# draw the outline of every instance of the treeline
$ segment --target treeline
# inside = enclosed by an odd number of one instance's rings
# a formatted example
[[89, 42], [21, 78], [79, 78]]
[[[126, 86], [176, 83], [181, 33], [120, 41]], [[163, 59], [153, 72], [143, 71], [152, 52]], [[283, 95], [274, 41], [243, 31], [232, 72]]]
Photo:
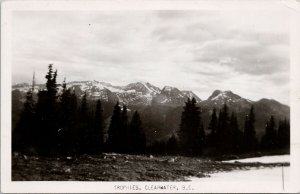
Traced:
[[204, 154], [208, 155], [229, 154], [240, 154], [261, 151], [272, 151], [280, 149], [289, 150], [290, 142], [290, 125], [288, 119], [279, 120], [277, 128], [274, 116], [270, 116], [270, 120], [266, 121], [265, 133], [260, 142], [257, 138], [255, 124], [256, 120], [255, 111], [253, 105], [250, 109], [249, 112], [245, 114], [244, 125], [240, 126], [238, 122], [237, 115], [233, 110], [232, 113], [226, 103], [219, 112], [214, 108], [212, 112], [208, 130], [205, 134], [201, 115], [202, 113], [201, 109], [197, 105], [195, 98], [192, 99], [188, 99], [184, 106], [181, 118], [180, 129], [177, 134], [173, 134], [169, 140], [165, 142], [155, 142], [153, 146], [151, 147], [155, 153], [163, 154], [164, 153], [172, 154], [176, 153], [188, 155], [200, 155]]
[[207, 137], [207, 145], [212, 148], [218, 151], [214, 152], [221, 153], [247, 153], [257, 151], [265, 151], [278, 149], [289, 148], [290, 142], [290, 128], [288, 119], [282, 120], [284, 121], [279, 120], [279, 126], [277, 129], [275, 125], [275, 120], [273, 116], [270, 117], [270, 121], [266, 121], [266, 126], [265, 133], [263, 137], [260, 142], [257, 138], [255, 126], [256, 119], [254, 107], [252, 105], [248, 113], [245, 114], [244, 121], [243, 125], [239, 125], [236, 112], [231, 112], [225, 103], [217, 116], [217, 110], [213, 108], [213, 111], [209, 125], [210, 133]]
[[109, 126], [107, 130], [104, 119], [102, 103], [99, 98], [95, 104], [88, 101], [86, 92], [80, 99], [71, 88], [67, 89], [65, 79], [62, 85], [62, 91], [58, 93], [58, 85], [56, 81], [57, 75], [57, 70], [53, 71], [53, 66], [49, 65], [46, 77], [46, 89], [38, 91], [37, 98], [34, 97], [34, 86], [27, 92], [23, 110], [18, 123], [12, 133], [12, 150], [43, 155], [66, 155], [89, 154], [98, 154], [102, 152], [110, 152], [142, 154], [144, 153], [165, 154], [175, 154], [198, 155], [208, 152], [215, 154], [224, 153], [239, 153], [250, 152], [260, 150], [269, 150], [281, 148], [289, 148], [290, 134], [288, 119], [279, 122], [277, 128], [275, 119], [272, 115], [270, 120], [266, 122], [266, 127], [265, 134], [261, 142], [256, 139], [255, 124], [255, 111], [253, 106], [245, 116], [245, 122], [243, 126], [239, 125], [235, 112], [230, 112], [229, 107], [225, 104], [219, 112], [214, 108], [212, 112], [208, 132], [204, 130], [201, 114], [202, 112], [195, 99], [188, 99], [183, 108], [179, 130], [174, 133], [167, 141], [157, 141], [148, 145], [140, 114], [135, 110], [133, 114], [129, 114], [127, 106], [116, 103], [110, 118]]
[[141, 153], [145, 152], [146, 146], [146, 138], [142, 128], [141, 118], [136, 110], [130, 120], [129, 119], [126, 106], [121, 107], [118, 103], [115, 105], [108, 131], [108, 138], [105, 140], [105, 128], [102, 105], [99, 99], [96, 103], [95, 111], [91, 111], [90, 105], [88, 104], [86, 92], [82, 97], [80, 101], [73, 90], [67, 89], [65, 79], [62, 85], [62, 92], [58, 95], [58, 84], [56, 83], [57, 71], [53, 71], [53, 66], [49, 65], [47, 74], [45, 77], [47, 81], [45, 90], [39, 90], [36, 103], [33, 92], [34, 86], [26, 93], [26, 100], [18, 123], [12, 134], [12, 147], [13, 151], [18, 151], [29, 152], [44, 155], [65, 155], [88, 154], [97, 154], [104, 151], [130, 153]]

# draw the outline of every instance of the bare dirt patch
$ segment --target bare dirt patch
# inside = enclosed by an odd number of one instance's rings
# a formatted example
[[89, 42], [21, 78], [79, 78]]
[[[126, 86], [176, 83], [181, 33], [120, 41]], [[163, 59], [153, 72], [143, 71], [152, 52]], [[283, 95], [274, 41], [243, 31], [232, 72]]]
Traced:
[[[221, 171], [230, 171], [236, 169], [246, 169], [254, 167], [266, 167], [281, 166], [281, 163], [266, 164], [258, 163], [227, 163], [211, 160], [207, 158], [203, 158], [176, 156], [156, 156], [115, 154], [105, 154], [93, 156], [85, 155], [74, 157], [46, 157], [28, 156], [18, 153], [14, 153], [12, 157], [12, 181], [186, 181], [186, 177], [200, 177], [198, 178], [209, 176], [209, 174]], [[282, 165], [288, 166], [289, 162]]]

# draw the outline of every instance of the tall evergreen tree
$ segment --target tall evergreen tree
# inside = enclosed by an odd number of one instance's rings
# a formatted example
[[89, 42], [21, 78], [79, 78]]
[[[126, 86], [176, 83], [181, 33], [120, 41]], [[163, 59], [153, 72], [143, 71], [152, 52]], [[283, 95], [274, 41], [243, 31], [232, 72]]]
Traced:
[[104, 127], [103, 110], [102, 105], [100, 100], [97, 100], [95, 116], [95, 123], [94, 134], [95, 134], [93, 138], [93, 144], [94, 153], [99, 153], [103, 151], [104, 145]]
[[125, 137], [121, 137], [121, 135], [120, 130], [122, 129], [121, 114], [121, 109], [119, 105], [119, 103], [118, 101], [114, 107], [113, 113], [111, 119], [110, 125], [108, 131], [108, 138], [107, 142], [108, 150], [110, 151], [119, 152], [122, 145], [120, 145], [121, 139]]
[[275, 119], [273, 115], [269, 118], [271, 119], [266, 123], [265, 134], [262, 139], [261, 143], [261, 147], [264, 149], [273, 149], [277, 148], [277, 136], [276, 132]]
[[190, 130], [191, 126], [189, 124], [191, 121], [191, 101], [189, 97], [187, 100], [187, 102], [185, 102], [185, 107], [182, 108], [184, 109], [181, 116], [180, 130], [179, 132], [180, 144], [183, 150], [186, 149], [187, 146], [191, 135], [190, 134]]
[[70, 113], [71, 113], [69, 126], [68, 135], [70, 139], [70, 152], [71, 154], [75, 154], [78, 153], [78, 137], [80, 133], [79, 134], [78, 127], [78, 118], [77, 120], [78, 109], [77, 100], [78, 100], [74, 90], [68, 89], [71, 91], [70, 102], [69, 107], [70, 105]]
[[63, 89], [62, 93], [60, 97], [60, 112], [59, 110], [60, 125], [58, 133], [59, 141], [59, 149], [62, 154], [73, 155], [76, 151], [76, 140], [75, 138], [76, 134], [75, 127], [76, 129], [75, 123], [76, 119], [77, 103], [77, 98], [74, 92], [69, 88], [68, 90], [66, 87], [66, 81], [64, 80], [62, 85]]
[[39, 136], [37, 144], [39, 144], [39, 150], [41, 154], [47, 154], [45, 155], [53, 154], [57, 154], [57, 133], [59, 129], [59, 124], [57, 114], [57, 83], [56, 85], [57, 69], [54, 73], [52, 65], [51, 63], [48, 68], [48, 72], [45, 78], [47, 79], [46, 86], [46, 90], [40, 90], [38, 94], [37, 111], [37, 115], [39, 131], [38, 137]]
[[188, 99], [188, 100], [185, 104], [184, 111], [182, 112], [181, 119], [179, 135], [180, 143], [182, 150], [184, 153], [192, 155], [199, 154], [202, 150], [204, 143], [205, 134], [201, 120], [201, 112], [197, 106], [196, 107], [196, 102], [195, 98], [192, 98], [192, 100]]
[[217, 138], [218, 146], [220, 151], [228, 151], [230, 146], [230, 137], [229, 120], [229, 113], [227, 104], [225, 103], [220, 111], [219, 116], [217, 132]]
[[20, 120], [20, 119], [24, 104], [21, 99], [22, 99], [22, 93], [18, 90], [12, 90], [11, 94], [12, 100], [12, 108], [11, 106], [12, 112], [12, 129], [12, 133], [14, 133]]
[[213, 147], [216, 147], [217, 143], [217, 134], [218, 124], [218, 120], [216, 108], [213, 108], [213, 110], [210, 121], [208, 129], [210, 130], [210, 133], [208, 137], [209, 145]]
[[142, 127], [142, 122], [140, 118], [139, 114], [136, 110], [132, 117], [129, 128], [130, 136], [130, 151], [134, 153], [142, 153], [145, 151], [146, 147], [146, 137]]
[[49, 103], [52, 103], [49, 105], [53, 106], [52, 108], [56, 107], [55, 106], [54, 104], [56, 103], [57, 95], [57, 85], [56, 81], [57, 75], [57, 71], [56, 69], [53, 73], [53, 66], [51, 63], [48, 67], [48, 72], [46, 76], [44, 77], [47, 79], [46, 86], [47, 90], [47, 94], [49, 97]]
[[289, 148], [290, 146], [290, 126], [289, 122], [286, 118], [283, 120], [279, 121], [278, 130], [277, 141], [279, 148]]
[[78, 130], [78, 134], [80, 134], [78, 137], [78, 147], [79, 145], [78, 149], [80, 153], [89, 153], [91, 148], [91, 144], [92, 142], [90, 141], [91, 137], [91, 132], [89, 119], [88, 106], [87, 99], [87, 95], [86, 90], [81, 100], [81, 103], [78, 118], [79, 123], [78, 124], [79, 129]]
[[20, 120], [15, 130], [14, 131], [12, 139], [12, 150], [15, 151], [28, 151], [28, 148], [36, 146], [35, 143], [37, 139], [36, 123], [35, 106], [35, 102], [33, 98], [33, 94], [32, 90], [29, 90], [26, 94], [26, 100], [24, 104], [23, 110], [21, 114]]
[[256, 149], [257, 147], [257, 141], [256, 136], [255, 123], [256, 119], [255, 118], [254, 108], [252, 105], [248, 116], [247, 114], [245, 120], [244, 139], [244, 147], [245, 151], [252, 151]]
[[121, 148], [121, 152], [127, 152], [129, 148], [128, 144], [129, 142], [129, 138], [130, 134], [128, 130], [128, 120], [127, 109], [126, 105], [123, 105], [121, 115], [121, 124], [122, 126], [120, 130], [120, 145], [122, 145]]
[[233, 111], [231, 116], [230, 123], [230, 127], [232, 134], [232, 144], [231, 146], [232, 152], [237, 153], [241, 151], [242, 143], [243, 140], [242, 139], [243, 135], [239, 128], [238, 121], [235, 113]]

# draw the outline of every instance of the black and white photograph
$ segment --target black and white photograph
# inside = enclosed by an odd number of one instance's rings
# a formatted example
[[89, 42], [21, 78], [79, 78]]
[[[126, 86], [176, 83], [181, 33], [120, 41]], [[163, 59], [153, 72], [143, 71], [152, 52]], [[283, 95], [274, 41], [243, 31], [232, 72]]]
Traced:
[[299, 103], [300, 95], [295, 62], [293, 56], [296, 37], [292, 26], [297, 27], [294, 17], [299, 16], [300, 8], [291, 8], [283, 1], [242, 2], [224, 1], [192, 1], [188, 2], [180, 1], [172, 3], [168, 1], [158, 1], [152, 4], [148, 1], [110, 1], [64, 1], [6, 2], [2, 4], [1, 16], [1, 53], [1, 161], [1, 192], [126, 192], [166, 192], [171, 193], [220, 192], [300, 192], [299, 187], [294, 183], [299, 181], [299, 129]]

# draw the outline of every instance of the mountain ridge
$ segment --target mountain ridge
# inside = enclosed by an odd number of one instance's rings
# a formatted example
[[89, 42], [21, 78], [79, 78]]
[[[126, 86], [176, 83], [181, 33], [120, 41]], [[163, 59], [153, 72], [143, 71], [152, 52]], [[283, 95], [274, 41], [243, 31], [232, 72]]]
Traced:
[[[99, 82], [95, 81], [75, 81], [67, 83], [67, 88], [71, 88], [80, 98], [86, 91], [89, 100], [96, 100], [100, 99], [110, 105], [106, 106], [106, 114], [109, 116], [113, 104], [118, 101], [122, 104], [126, 104], [131, 109], [139, 110], [145, 123], [150, 126], [148, 130], [148, 134], [155, 139], [157, 135], [160, 137], [168, 137], [177, 130], [180, 123], [182, 108], [187, 100], [187, 98], [195, 97], [202, 113], [201, 115], [204, 126], [207, 130], [210, 121], [213, 108], [219, 112], [226, 102], [229, 108], [229, 115], [233, 112], [237, 115], [240, 127], [242, 128], [246, 114], [248, 114], [252, 105], [256, 114], [256, 128], [257, 136], [261, 137], [264, 133], [266, 121], [270, 118], [271, 115], [280, 120], [290, 117], [290, 107], [273, 99], [263, 98], [257, 101], [253, 101], [242, 97], [229, 90], [224, 91], [218, 90], [213, 91], [211, 95], [206, 100], [202, 100], [195, 94], [191, 91], [181, 90], [175, 87], [166, 86], [161, 89], [147, 82], [137, 82], [128, 84], [124, 86], [115, 86], [109, 83], [103, 82]], [[19, 98], [23, 103], [26, 97], [25, 93], [33, 87], [29, 84], [20, 83], [12, 86], [12, 94], [13, 106], [22, 107], [22, 105], [17, 103]], [[45, 84], [36, 84], [34, 88], [34, 92], [45, 89]], [[163, 126], [164, 130], [161, 130], [159, 136], [155, 131]], [[58, 92], [62, 92], [62, 87], [59, 83]]]
[[[205, 100], [203, 100], [199, 97], [192, 91], [188, 90], [179, 90], [178, 88], [171, 86], [165, 86], [161, 89], [158, 87], [153, 85], [148, 82], [135, 82], [122, 86], [117, 86], [106, 82], [102, 82], [94, 80], [93, 81], [87, 80], [89, 81], [73, 81], [66, 83], [68, 88], [73, 89], [78, 96], [82, 96], [86, 90], [88, 98], [93, 99], [99, 98], [106, 101], [119, 101], [125, 104], [152, 105], [150, 104], [154, 103], [163, 104], [173, 106], [182, 106], [187, 99], [194, 97], [198, 103], [204, 102], [211, 101], [211, 106], [215, 105], [218, 106], [225, 103], [231, 104], [240, 101], [244, 101], [245, 103], [249, 103], [269, 101], [276, 102], [282, 105], [290, 107], [288, 105], [284, 104], [274, 99], [262, 98], [256, 101], [244, 98], [236, 94], [230, 90], [223, 91], [219, 89], [214, 90], [210, 96]], [[23, 82], [25, 83], [19, 83], [12, 85], [12, 89], [15, 90], [17, 89], [25, 94], [32, 86], [30, 84]], [[35, 84], [34, 93], [41, 89], [45, 89], [45, 84]], [[62, 89], [61, 84], [58, 84], [59, 91], [60, 93]]]
[[[109, 83], [94, 80], [92, 81], [73, 81], [66, 83], [67, 87], [75, 91], [76, 95], [81, 96], [86, 92], [88, 98], [93, 99], [101, 99], [107, 101], [111, 101], [115, 102], [118, 101], [121, 103], [132, 105], [151, 105], [152, 103], [163, 104], [171, 106], [183, 105], [187, 98], [194, 97], [199, 101], [202, 101], [196, 94], [191, 91], [184, 90], [182, 91], [174, 87], [166, 86], [161, 89], [153, 85], [148, 82], [138, 82], [130, 83], [124, 86], [115, 86]], [[23, 93], [26, 93], [32, 86], [27, 83], [21, 83], [19, 84], [14, 84], [12, 87], [13, 90], [18, 90]], [[34, 87], [34, 92], [45, 89], [45, 84], [36, 84]], [[58, 84], [58, 92], [62, 92], [62, 88], [61, 84]]]

